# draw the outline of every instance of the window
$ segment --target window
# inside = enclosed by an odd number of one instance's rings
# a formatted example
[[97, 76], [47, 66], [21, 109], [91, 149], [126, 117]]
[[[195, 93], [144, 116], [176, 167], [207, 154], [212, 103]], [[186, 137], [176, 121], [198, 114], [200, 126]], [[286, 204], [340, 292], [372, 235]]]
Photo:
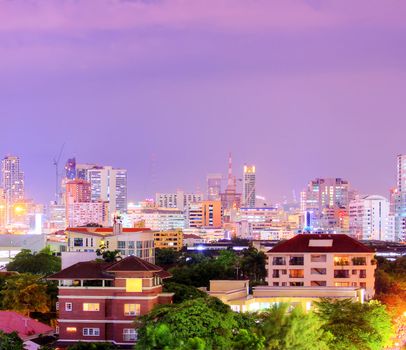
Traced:
[[287, 270], [285, 269], [281, 269], [283, 270], [280, 270], [283, 275], [286, 275], [287, 274]]
[[73, 333], [77, 331], [77, 328], [75, 327], [66, 327], [66, 331], [69, 333]]
[[124, 307], [124, 314], [127, 316], [131, 316], [140, 315], [140, 304], [125, 304]]
[[118, 241], [117, 244], [118, 249], [125, 249], [126, 247], [126, 242], [124, 241]]
[[335, 256], [334, 259], [334, 265], [337, 266], [346, 266], [350, 264], [350, 260], [348, 256]]
[[82, 333], [83, 331], [83, 336], [99, 336], [100, 334], [100, 329], [98, 328], [83, 328]]
[[360, 282], [360, 287], [366, 289], [366, 282]]
[[289, 271], [289, 277], [292, 278], [304, 278], [304, 270], [302, 269], [292, 269], [290, 270]]
[[349, 287], [350, 285], [350, 283], [348, 282], [335, 282], [334, 286], [335, 285], [337, 287]]
[[70, 302], [66, 302], [65, 305], [65, 311], [72, 311], [73, 307], [72, 303]]
[[60, 310], [59, 309], [59, 302], [56, 302], [55, 307], [56, 311]]
[[273, 286], [279, 286], [279, 282], [273, 282]]
[[326, 275], [326, 268], [311, 268], [311, 274], [314, 275]]
[[285, 265], [286, 263], [285, 258], [283, 257], [274, 257], [273, 260], [273, 265]]
[[137, 241], [136, 244], [137, 249], [142, 249], [142, 241]]
[[360, 270], [359, 275], [360, 278], [366, 278], [367, 277], [366, 274], [366, 270]]
[[272, 277], [275, 278], [279, 278], [280, 277], [279, 270], [273, 270], [273, 274]]
[[320, 286], [325, 286], [327, 285], [326, 281], [311, 281], [311, 286], [317, 286], [315, 287]]
[[282, 282], [282, 286], [287, 286], [287, 282]]
[[142, 279], [140, 278], [127, 278], [126, 281], [126, 292], [142, 292]]
[[83, 303], [83, 311], [99, 311], [100, 309], [100, 304], [98, 303]]
[[311, 262], [326, 262], [326, 255], [316, 255], [312, 254], [311, 257]]
[[356, 257], [352, 258], [352, 261], [353, 265], [366, 265], [366, 257]]
[[357, 270], [353, 269], [352, 271], [352, 275], [356, 275], [357, 274]]
[[128, 241], [128, 248], [130, 249], [134, 249], [135, 245], [135, 242], [133, 241]]
[[128, 251], [128, 255], [135, 255], [135, 253], [134, 249], [129, 249]]
[[350, 277], [349, 272], [349, 270], [334, 270], [334, 278], [348, 278]]
[[302, 256], [292, 256], [289, 261], [289, 265], [304, 265], [304, 257]]
[[74, 246], [77, 247], [82, 247], [83, 245], [83, 238], [74, 238]]
[[304, 286], [304, 282], [290, 282], [290, 286], [298, 286], [296, 287]]
[[135, 329], [131, 328], [124, 328], [123, 331], [123, 340], [126, 341], [136, 341], [137, 339], [137, 331]]

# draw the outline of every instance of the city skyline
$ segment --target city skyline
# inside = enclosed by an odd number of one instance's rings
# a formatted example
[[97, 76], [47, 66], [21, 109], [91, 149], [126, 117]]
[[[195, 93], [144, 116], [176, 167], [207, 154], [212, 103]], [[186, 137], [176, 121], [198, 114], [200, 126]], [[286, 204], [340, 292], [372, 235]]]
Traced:
[[27, 196], [43, 203], [53, 199], [54, 169], [52, 163], [62, 144], [66, 143], [63, 160], [75, 156], [80, 162], [111, 165], [128, 169], [128, 198], [135, 200], [161, 192], [173, 191], [180, 187], [186, 191], [204, 190], [206, 174], [227, 171], [226, 155], [230, 150], [234, 156], [234, 171], [239, 177], [244, 163], [255, 164], [258, 170], [257, 192], [274, 202], [290, 196], [293, 189], [298, 194], [310, 179], [318, 177], [339, 177], [348, 179], [361, 193], [387, 195], [396, 182], [396, 173], [393, 169], [397, 154], [406, 153], [402, 130], [406, 127], [405, 80], [406, 49], [403, 44], [406, 28], [402, 15], [406, 7], [404, 2], [359, 1], [351, 6], [351, 12], [341, 1], [274, 1], [253, 3], [244, 1], [198, 1], [188, 4], [181, 1], [68, 1], [61, 3], [34, 0], [28, 5], [21, 1], [0, 2], [0, 114], [6, 131], [0, 141], [0, 151], [20, 156], [26, 179]]

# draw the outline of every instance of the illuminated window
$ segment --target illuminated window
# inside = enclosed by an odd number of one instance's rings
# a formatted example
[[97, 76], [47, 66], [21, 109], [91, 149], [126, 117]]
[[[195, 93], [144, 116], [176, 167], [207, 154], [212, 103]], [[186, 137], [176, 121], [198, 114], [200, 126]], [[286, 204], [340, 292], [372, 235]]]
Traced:
[[334, 265], [337, 266], [345, 266], [350, 264], [350, 260], [348, 256], [335, 256], [334, 259]]
[[99, 303], [83, 303], [83, 311], [99, 311], [100, 307], [99, 308]]
[[124, 307], [124, 311], [125, 315], [130, 316], [140, 315], [140, 304], [125, 304]]
[[289, 277], [292, 278], [304, 278], [304, 270], [302, 269], [292, 269], [290, 270], [289, 271]]
[[65, 302], [65, 311], [72, 311], [73, 306], [71, 302], [67, 302], [66, 304]]
[[350, 282], [335, 282], [335, 284], [333, 284], [337, 287], [350, 287], [350, 285], [351, 287]]
[[98, 328], [83, 328], [82, 333], [83, 331], [83, 336], [99, 336], [100, 334], [100, 329]]
[[126, 292], [142, 292], [142, 279], [140, 278], [130, 278], [126, 279]]
[[77, 331], [77, 328], [75, 327], [67, 327], [66, 330], [68, 333], [73, 333]]

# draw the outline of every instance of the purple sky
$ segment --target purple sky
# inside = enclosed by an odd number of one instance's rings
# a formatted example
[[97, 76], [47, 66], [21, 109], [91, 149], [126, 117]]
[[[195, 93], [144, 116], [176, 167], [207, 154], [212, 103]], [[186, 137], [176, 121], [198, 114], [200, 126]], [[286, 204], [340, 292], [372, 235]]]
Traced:
[[129, 199], [140, 199], [157, 191], [195, 190], [198, 185], [203, 191], [206, 172], [226, 172], [228, 150], [233, 151], [235, 170], [240, 172], [243, 162], [257, 164], [258, 192], [276, 201], [291, 195], [292, 189], [300, 191], [311, 178], [329, 176], [347, 178], [362, 192], [385, 194], [395, 182], [395, 155], [406, 151], [406, 2], [387, 0], [319, 0], [143, 0], [0, 0], [0, 112], [1, 124], [0, 153], [20, 154], [26, 175], [27, 193], [39, 201], [52, 200], [54, 177], [52, 160], [62, 143], [66, 143], [63, 160], [74, 155], [79, 162], [92, 162], [129, 168]]

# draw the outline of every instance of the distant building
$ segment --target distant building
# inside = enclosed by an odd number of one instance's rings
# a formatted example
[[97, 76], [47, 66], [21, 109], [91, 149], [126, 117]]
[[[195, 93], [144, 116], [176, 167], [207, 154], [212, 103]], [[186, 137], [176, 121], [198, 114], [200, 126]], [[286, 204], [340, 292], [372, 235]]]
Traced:
[[30, 249], [34, 253], [38, 252], [44, 248], [45, 248], [45, 235], [23, 234], [0, 234], [0, 269], [6, 265], [19, 253], [24, 249]]
[[68, 159], [65, 165], [65, 177], [69, 180], [74, 180], [76, 177], [76, 160], [75, 158], [71, 158], [69, 159]]
[[390, 207], [388, 199], [384, 197], [376, 195], [371, 195], [373, 196], [360, 197], [350, 202], [349, 206], [350, 228], [350, 233], [352, 237], [364, 240], [383, 240], [392, 241], [394, 238], [390, 225], [389, 216]]
[[374, 296], [374, 287], [375, 279], [374, 274], [376, 266], [374, 259], [375, 251], [345, 234], [300, 234], [287, 241], [282, 242], [274, 247], [267, 253], [268, 259], [268, 285], [274, 287], [316, 287], [322, 289], [326, 287], [341, 287], [346, 288], [355, 287], [364, 289], [368, 300]]
[[203, 201], [196, 203], [190, 203], [187, 210], [188, 220], [188, 228], [213, 227], [222, 227], [222, 206], [221, 201]]
[[134, 317], [148, 314], [155, 305], [172, 303], [173, 293], [162, 293], [162, 280], [171, 275], [159, 267], [134, 256], [130, 256], [121, 260], [110, 263], [93, 261], [79, 262], [53, 275], [49, 276], [47, 280], [57, 280], [59, 284], [58, 302], [59, 308], [58, 326], [59, 330], [58, 346], [67, 346], [79, 341], [86, 342], [110, 342], [120, 346], [133, 346], [137, 339], [137, 332], [134, 326]]
[[98, 249], [104, 247], [104, 249], [112, 251], [119, 250], [122, 257], [134, 255], [154, 264], [155, 259], [154, 238], [154, 232], [147, 228], [121, 228], [119, 224], [114, 227], [70, 227], [65, 230], [67, 237], [68, 243], [67, 252], [75, 251], [84, 252], [94, 252]]
[[186, 193], [183, 191], [178, 191], [175, 193], [156, 193], [156, 206], [162, 208], [176, 208], [183, 211], [187, 208], [190, 203], [199, 202], [203, 201], [204, 197], [202, 193]]
[[205, 243], [205, 239], [198, 235], [194, 234], [183, 234], [183, 245], [187, 247], [192, 247], [200, 244]]
[[153, 230], [172, 230], [181, 229], [185, 228], [185, 216], [182, 210], [175, 208], [157, 208], [143, 207], [139, 206], [130, 208], [127, 213], [124, 217], [125, 222], [127, 222], [126, 227], [147, 227]]
[[245, 165], [244, 167], [243, 180], [243, 205], [244, 207], [253, 208], [256, 206], [256, 167], [253, 165]]
[[178, 251], [182, 249], [183, 245], [183, 234], [182, 230], [167, 230], [163, 231], [155, 231], [153, 232], [154, 236], [154, 244], [155, 248], [163, 249], [166, 248], [173, 249]]
[[76, 202], [70, 201], [66, 203], [66, 227], [74, 227], [83, 226], [91, 224], [97, 224], [103, 226], [108, 226], [110, 218], [109, 211], [109, 202], [105, 201], [81, 202]]
[[406, 154], [402, 154], [397, 156], [397, 186], [393, 194], [393, 200], [394, 204], [395, 226], [395, 239], [398, 241], [406, 241]]
[[87, 181], [82, 179], [73, 179], [75, 180], [68, 181], [66, 184], [66, 203], [75, 202], [73, 203], [84, 202], [91, 202], [91, 186], [90, 182]]
[[237, 193], [237, 188], [236, 179], [232, 172], [232, 158], [230, 152], [228, 163], [228, 170], [227, 185], [225, 191], [221, 195], [222, 208], [227, 211], [232, 209], [241, 208], [241, 193]]
[[208, 174], [207, 177], [207, 199], [212, 201], [216, 201], [221, 199], [220, 193], [221, 195], [222, 174]]

